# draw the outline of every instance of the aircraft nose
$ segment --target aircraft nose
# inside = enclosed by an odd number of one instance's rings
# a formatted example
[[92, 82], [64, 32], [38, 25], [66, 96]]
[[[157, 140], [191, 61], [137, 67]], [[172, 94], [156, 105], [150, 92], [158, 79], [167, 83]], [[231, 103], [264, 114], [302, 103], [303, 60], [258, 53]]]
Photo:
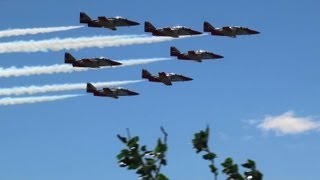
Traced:
[[116, 62], [115, 65], [122, 65], [122, 63], [118, 62]]
[[260, 32], [259, 31], [251, 30], [251, 34], [260, 34]]
[[202, 34], [202, 32], [197, 31], [193, 30], [193, 34], [198, 35]]
[[184, 77], [185, 81], [190, 81], [194, 79], [189, 77]]
[[139, 93], [135, 92], [130, 92], [130, 95], [139, 95]]
[[136, 25], [140, 25], [140, 23], [134, 21], [130, 21], [130, 24], [134, 26]]
[[216, 57], [217, 59], [224, 58], [224, 56], [218, 55], [216, 55]]

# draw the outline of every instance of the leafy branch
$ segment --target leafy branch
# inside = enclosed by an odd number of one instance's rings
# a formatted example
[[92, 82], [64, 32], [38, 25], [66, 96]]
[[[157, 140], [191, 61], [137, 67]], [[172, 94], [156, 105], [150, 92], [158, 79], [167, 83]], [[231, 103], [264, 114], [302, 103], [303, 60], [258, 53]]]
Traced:
[[[227, 175], [227, 180], [262, 180], [263, 175], [260, 171], [256, 169], [256, 166], [254, 161], [249, 159], [246, 163], [240, 165], [248, 170], [247, 172], [246, 170], [242, 176], [239, 172], [238, 164], [234, 164], [232, 158], [229, 157], [221, 164], [224, 168], [222, 172]], [[196, 153], [204, 152], [205, 154], [201, 157], [205, 160], [208, 160], [210, 163], [209, 167], [212, 173], [214, 174], [215, 180], [217, 180], [218, 172], [218, 170], [214, 164], [214, 159], [217, 157], [215, 153], [211, 152], [208, 145], [209, 135], [210, 130], [208, 126], [207, 127], [203, 132], [202, 130], [194, 135], [194, 139], [192, 140], [193, 146], [193, 147], [196, 151]]]
[[192, 139], [193, 147], [195, 150], [196, 148], [196, 153], [200, 153], [202, 152], [206, 153], [201, 157], [205, 160], [207, 160], [210, 162], [209, 167], [211, 172], [214, 174], [215, 180], [217, 180], [218, 172], [218, 170], [215, 165], [214, 160], [217, 156], [215, 153], [210, 151], [208, 144], [209, 136], [209, 132], [210, 130], [208, 126], [207, 127], [203, 132], [202, 130], [199, 132], [194, 134], [194, 139]]
[[161, 127], [161, 130], [164, 135], [163, 139], [159, 138], [157, 141], [157, 144], [154, 150], [147, 150], [146, 144], [140, 147], [139, 142], [139, 137], [137, 136], [131, 138], [129, 130], [127, 130], [127, 137], [125, 137], [118, 135], [117, 136], [121, 142], [125, 144], [126, 148], [122, 149], [120, 153], [117, 156], [118, 162], [120, 167], [127, 167], [128, 170], [136, 170], [136, 174], [139, 174], [139, 179], [146, 180], [169, 180], [164, 174], [160, 173], [161, 167], [167, 165], [167, 161], [165, 157], [167, 149], [168, 149], [167, 144], [167, 137], [168, 135], [163, 127]]
[[[168, 151], [167, 140], [168, 134], [162, 126], [161, 131], [164, 135], [163, 139], [158, 138], [156, 147], [152, 150], [147, 150], [146, 145], [140, 146], [139, 143], [139, 137], [137, 136], [131, 137], [129, 130], [127, 128], [127, 137], [125, 137], [118, 135], [117, 136], [122, 143], [126, 146], [117, 156], [118, 162], [120, 167], [127, 167], [128, 170], [135, 170], [141, 180], [169, 180], [165, 175], [161, 173], [161, 167], [167, 165], [166, 155], [167, 149]], [[222, 173], [227, 174], [227, 180], [262, 180], [263, 174], [258, 170], [257, 170], [255, 162], [252, 160], [248, 159], [246, 163], [240, 165], [246, 170], [242, 173], [244, 174], [239, 173], [239, 169], [237, 164], [233, 162], [232, 158], [229, 157], [221, 164], [223, 168]], [[202, 130], [194, 134], [194, 138], [192, 139], [193, 147], [196, 151], [196, 153], [203, 153], [202, 158], [205, 160], [209, 161], [209, 166], [210, 170], [214, 175], [215, 180], [219, 179], [218, 178], [218, 169], [215, 165], [216, 154], [210, 150], [208, 145], [210, 129], [208, 125], [205, 130]]]

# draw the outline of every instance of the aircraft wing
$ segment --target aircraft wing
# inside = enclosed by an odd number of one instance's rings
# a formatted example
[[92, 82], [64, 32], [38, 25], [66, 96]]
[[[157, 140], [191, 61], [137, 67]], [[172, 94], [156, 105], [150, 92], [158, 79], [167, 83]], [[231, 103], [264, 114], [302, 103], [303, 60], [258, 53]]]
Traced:
[[161, 72], [160, 74], [159, 72], [159, 80], [165, 84], [166, 85], [172, 85], [171, 79], [167, 76], [165, 72]]
[[199, 52], [193, 51], [188, 51], [187, 56], [189, 59], [190, 60], [197, 61], [198, 62], [202, 62], [201, 58], [201, 54], [197, 53]]
[[104, 97], [107, 95], [103, 92], [95, 90], [93, 93], [94, 96]]
[[98, 19], [99, 22], [103, 24], [106, 24], [110, 22], [111, 21], [107, 20], [109, 19], [104, 16], [99, 16]]
[[99, 22], [93, 21], [87, 23], [88, 25], [88, 27], [102, 27]]
[[198, 54], [194, 51], [188, 51], [188, 54], [192, 56], [196, 56]]
[[84, 67], [99, 68], [99, 67], [96, 61], [91, 59], [82, 59], [80, 62], [80, 64]]
[[233, 37], [237, 36], [236, 35], [232, 28], [230, 27], [229, 27], [225, 26], [227, 27], [222, 27], [223, 33], [226, 35]]
[[117, 99], [119, 98], [116, 93], [109, 88], [103, 88], [102, 90], [105, 92], [106, 96]]
[[223, 29], [222, 27], [223, 31], [228, 32], [232, 32], [232, 29], [229, 27], [223, 27]]
[[167, 27], [162, 29], [165, 31], [172, 32], [173, 30], [171, 28]]
[[112, 24], [111, 21], [107, 18], [104, 16], [99, 16], [98, 19], [99, 22], [103, 27], [108, 28], [112, 30], [117, 30], [113, 24], [112, 26], [113, 22]]
[[83, 59], [82, 62], [87, 63], [93, 63], [93, 60], [89, 59]]
[[164, 35], [164, 36], [168, 36], [176, 38], [180, 37], [179, 36], [177, 32], [177, 30], [173, 30], [172, 28], [163, 28], [163, 29], [162, 33], [160, 30], [159, 33], [160, 33]]

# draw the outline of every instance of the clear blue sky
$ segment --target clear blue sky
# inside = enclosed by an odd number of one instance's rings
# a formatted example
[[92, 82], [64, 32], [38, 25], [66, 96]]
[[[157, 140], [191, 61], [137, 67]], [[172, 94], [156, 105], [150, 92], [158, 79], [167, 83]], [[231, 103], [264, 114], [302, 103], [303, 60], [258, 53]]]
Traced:
[[[68, 180], [137, 179], [134, 173], [118, 167], [116, 156], [123, 146], [116, 137], [118, 133], [125, 134], [125, 128], [130, 128], [132, 134], [141, 136], [141, 142], [151, 147], [155, 144], [157, 137], [161, 136], [160, 126], [164, 126], [169, 134], [168, 166], [162, 169], [172, 179], [199, 179], [208, 180], [213, 178], [205, 162], [194, 151], [190, 143], [194, 133], [210, 124], [211, 130], [210, 148], [218, 154], [218, 164], [230, 155], [238, 163], [244, 163], [247, 158], [254, 159], [267, 180], [283, 179], [293, 180], [318, 178], [320, 145], [319, 136], [320, 108], [319, 33], [320, 2], [315, 0], [297, 1], [220, 1], [204, 0], [187, 2], [182, 0], [146, 1], [141, 0], [127, 1], [122, 0], [114, 1], [49, 1], [31, 0], [27, 1], [5, 0], [0, 2], [1, 29], [79, 25], [79, 12], [84, 11], [93, 17], [102, 16], [110, 17], [120, 15], [139, 22], [150, 21], [159, 27], [183, 25], [202, 31], [203, 21], [208, 21], [218, 27], [225, 25], [241, 25], [260, 31], [261, 35], [239, 37], [235, 39], [224, 37], [214, 37], [209, 35], [159, 43], [107, 48], [89, 48], [71, 52], [77, 57], [104, 56], [114, 59], [169, 57], [169, 47], [173, 45], [184, 51], [195, 49], [204, 49], [223, 55], [224, 59], [217, 61], [208, 61], [201, 63], [179, 61], [175, 59], [151, 64], [104, 70], [0, 79], [0, 88], [7, 88], [18, 86], [140, 79], [141, 68], [146, 68], [155, 73], [161, 71], [174, 72], [192, 77], [193, 81], [174, 84], [171, 88], [157, 83], [145, 82], [124, 86], [140, 93], [140, 96], [121, 98], [117, 100], [109, 98], [98, 98], [90, 95], [59, 101], [9, 106], [0, 106], [0, 180]], [[64, 51], [57, 52], [19, 53], [0, 54], [0, 67], [62, 64]], [[88, 28], [54, 33], [5, 38], [1, 38], [0, 43], [18, 40], [43, 39], [103, 35], [144, 34], [142, 25], [136, 27], [122, 28], [115, 32], [106, 29]], [[52, 93], [45, 95], [84, 93], [84, 91]]]

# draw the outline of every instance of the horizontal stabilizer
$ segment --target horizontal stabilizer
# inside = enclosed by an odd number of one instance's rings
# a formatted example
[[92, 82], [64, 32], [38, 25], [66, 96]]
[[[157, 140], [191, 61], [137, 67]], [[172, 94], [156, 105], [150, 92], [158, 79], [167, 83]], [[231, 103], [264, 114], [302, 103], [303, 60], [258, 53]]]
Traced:
[[159, 74], [159, 78], [161, 82], [162, 82], [166, 85], [171, 86], [172, 84], [171, 80], [168, 78], [165, 72], [160, 72]]

